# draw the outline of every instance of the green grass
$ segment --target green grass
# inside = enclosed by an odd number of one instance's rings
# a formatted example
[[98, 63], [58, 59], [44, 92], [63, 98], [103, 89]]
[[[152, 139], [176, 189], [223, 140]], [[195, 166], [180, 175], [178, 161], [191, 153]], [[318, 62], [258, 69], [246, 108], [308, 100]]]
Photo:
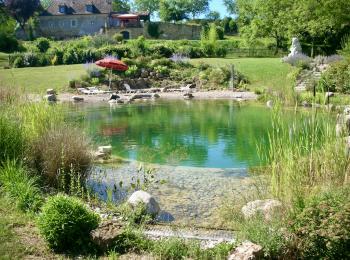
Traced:
[[233, 64], [237, 70], [247, 77], [250, 82], [249, 87], [252, 90], [265, 88], [266, 89], [282, 89], [291, 88], [293, 85], [293, 80], [290, 74], [296, 69], [287, 64], [281, 62], [281, 58], [240, 58], [234, 59], [212, 58], [204, 58], [200, 59], [196, 59], [192, 60], [192, 64], [198, 64], [201, 62], [207, 63], [214, 66], [224, 66], [228, 65]]
[[38, 67], [25, 68], [7, 69], [0, 69], [0, 85], [11, 87], [18, 87], [22, 89], [28, 93], [40, 93], [44, 92], [47, 88], [53, 88], [59, 91], [66, 90], [69, 80], [78, 78], [85, 73], [84, 65], [80, 64], [75, 65], [66, 65], [58, 66]]

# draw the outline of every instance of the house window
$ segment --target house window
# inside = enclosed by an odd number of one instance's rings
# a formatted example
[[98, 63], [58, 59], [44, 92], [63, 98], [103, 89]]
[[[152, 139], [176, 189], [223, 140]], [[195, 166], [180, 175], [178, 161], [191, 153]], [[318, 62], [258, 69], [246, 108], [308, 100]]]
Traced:
[[65, 14], [66, 12], [66, 5], [59, 5], [59, 13]]
[[71, 27], [76, 27], [77, 25], [77, 21], [75, 20], [71, 20]]
[[86, 7], [86, 12], [88, 12], [93, 13], [94, 11], [94, 5], [92, 4], [87, 4]]

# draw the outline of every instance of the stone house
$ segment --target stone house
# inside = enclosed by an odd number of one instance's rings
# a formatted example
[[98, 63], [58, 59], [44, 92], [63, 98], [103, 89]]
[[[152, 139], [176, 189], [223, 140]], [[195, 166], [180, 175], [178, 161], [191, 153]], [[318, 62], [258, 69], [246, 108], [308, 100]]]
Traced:
[[[110, 35], [116, 33], [121, 33], [125, 39], [136, 38], [141, 35], [149, 38], [147, 27], [150, 17], [148, 13], [118, 13], [112, 11], [112, 0], [52, 0], [47, 9], [39, 16], [39, 24], [36, 30], [36, 36], [51, 37], [58, 39], [71, 38], [87, 35], [93, 35], [106, 32]], [[201, 28], [198, 26], [170, 24], [160, 23], [160, 27], [163, 39], [199, 39]]]

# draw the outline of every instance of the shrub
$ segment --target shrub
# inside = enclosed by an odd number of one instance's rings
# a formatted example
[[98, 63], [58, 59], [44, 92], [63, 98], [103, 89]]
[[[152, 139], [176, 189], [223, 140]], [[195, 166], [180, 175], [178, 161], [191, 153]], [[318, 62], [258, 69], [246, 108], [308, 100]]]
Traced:
[[121, 33], [117, 33], [113, 35], [113, 39], [117, 42], [119, 43], [123, 42], [123, 38], [124, 39], [122, 34]]
[[[99, 34], [101, 35], [96, 35], [92, 37], [88, 40], [88, 42], [92, 47], [99, 48], [103, 46], [109, 45], [113, 45], [117, 43], [114, 38], [115, 37], [110, 37], [109, 35], [105, 34]], [[82, 44], [85, 45], [85, 43]]]
[[[33, 143], [31, 149], [31, 154], [34, 166], [43, 176], [44, 180], [50, 185], [66, 192], [72, 192], [81, 187], [78, 185], [83, 185], [90, 168], [91, 158], [91, 149], [87, 139], [80, 129], [64, 126], [58, 127], [54, 126], [45, 131], [42, 135], [37, 137]], [[72, 187], [72, 185], [76, 185], [80, 187]], [[77, 190], [77, 192], [81, 192], [81, 190]]]
[[154, 71], [158, 73], [166, 76], [169, 75], [170, 71], [168, 67], [164, 66], [156, 66], [155, 68], [154, 66]]
[[334, 190], [311, 198], [306, 204], [305, 208], [298, 214], [296, 216], [292, 226], [297, 238], [297, 247], [299, 250], [302, 258], [317, 259], [348, 259], [350, 256], [350, 191], [348, 187], [347, 189]]
[[319, 82], [319, 88], [324, 91], [330, 91], [344, 93], [350, 93], [350, 61], [348, 60], [338, 62], [334, 63], [322, 74], [321, 79]]
[[140, 253], [149, 249], [152, 243], [140, 232], [134, 229], [132, 229], [126, 228], [121, 234], [117, 236], [114, 242], [114, 244], [113, 251], [117, 252], [120, 254], [124, 254], [128, 252], [133, 252]]
[[80, 200], [62, 195], [56, 195], [55, 197], [50, 197], [44, 205], [41, 213], [38, 219], [38, 226], [41, 233], [44, 237], [50, 247], [57, 252], [80, 252], [85, 249], [85, 250], [91, 246], [90, 232], [98, 226], [99, 221], [99, 217], [85, 206]]
[[149, 53], [152, 55], [154, 55], [169, 58], [173, 53], [173, 49], [163, 44], [154, 44], [156, 45], [152, 45], [149, 49]]
[[161, 33], [159, 30], [159, 24], [157, 23], [153, 23], [151, 22], [147, 24], [147, 31], [149, 35], [153, 38], [154, 38], [158, 39]]
[[0, 51], [3, 52], [10, 52], [19, 51], [20, 47], [20, 45], [16, 38], [13, 35], [4, 33], [5, 32], [0, 32]]
[[42, 53], [46, 53], [46, 52], [50, 47], [50, 41], [46, 38], [41, 37], [36, 40], [36, 45], [40, 52]]
[[0, 167], [0, 179], [1, 189], [14, 201], [16, 205], [20, 210], [27, 211], [38, 211], [42, 203], [42, 198], [39, 187], [37, 186], [38, 178], [30, 176], [25, 168], [21, 165], [16, 164], [16, 161], [7, 161], [1, 169]]
[[308, 66], [311, 62], [311, 58], [304, 54], [296, 54], [298, 55], [291, 56], [287, 56], [283, 58], [282, 59], [283, 62], [288, 63], [293, 66], [297, 66], [299, 64], [308, 64]]
[[0, 164], [8, 159], [12, 160], [13, 159], [22, 159], [26, 145], [25, 139], [21, 125], [17, 122], [12, 120], [8, 118], [2, 113], [0, 113]]
[[128, 70], [124, 72], [125, 76], [129, 77], [133, 77], [137, 75], [138, 71], [139, 71], [137, 66], [136, 65], [133, 65], [129, 66]]
[[341, 44], [342, 50], [338, 52], [340, 53], [340, 54], [345, 56], [350, 57], [350, 34], [349, 34], [345, 36], [342, 40]]

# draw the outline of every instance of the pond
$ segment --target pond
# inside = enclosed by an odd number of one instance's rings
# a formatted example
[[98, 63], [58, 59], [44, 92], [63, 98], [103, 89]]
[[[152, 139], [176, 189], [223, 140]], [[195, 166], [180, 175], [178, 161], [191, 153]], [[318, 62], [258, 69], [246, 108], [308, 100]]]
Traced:
[[139, 180], [143, 181], [145, 170], [139, 171], [139, 162], [145, 162], [156, 178], [147, 189], [158, 201], [163, 211], [161, 219], [187, 225], [214, 226], [220, 227], [220, 219], [219, 208], [225, 200], [233, 200], [239, 196], [254, 192], [255, 186], [254, 181], [247, 172], [248, 167], [260, 165], [258, 147], [263, 150], [267, 146], [268, 132], [271, 127], [271, 110], [261, 106], [254, 106], [229, 100], [216, 100], [208, 101], [200, 100], [186, 101], [182, 100], [174, 101], [151, 101], [112, 106], [108, 104], [90, 105], [79, 104], [70, 108], [74, 119], [84, 126], [97, 145], [113, 145], [113, 155], [127, 159], [128, 162], [116, 165], [97, 165], [90, 178], [89, 183], [102, 198], [120, 201], [126, 198], [133, 190], [133, 185]]
[[138, 103], [121, 106], [112, 106], [108, 105], [77, 107], [83, 118], [82, 122], [96, 143], [103, 145], [112, 145], [114, 155], [127, 159], [157, 164], [212, 168], [245, 168], [259, 164], [257, 142], [261, 145], [265, 145], [267, 138], [267, 131], [271, 124], [270, 111], [263, 107], [243, 105], [233, 101], [169, 101], [165, 102], [156, 102]]

